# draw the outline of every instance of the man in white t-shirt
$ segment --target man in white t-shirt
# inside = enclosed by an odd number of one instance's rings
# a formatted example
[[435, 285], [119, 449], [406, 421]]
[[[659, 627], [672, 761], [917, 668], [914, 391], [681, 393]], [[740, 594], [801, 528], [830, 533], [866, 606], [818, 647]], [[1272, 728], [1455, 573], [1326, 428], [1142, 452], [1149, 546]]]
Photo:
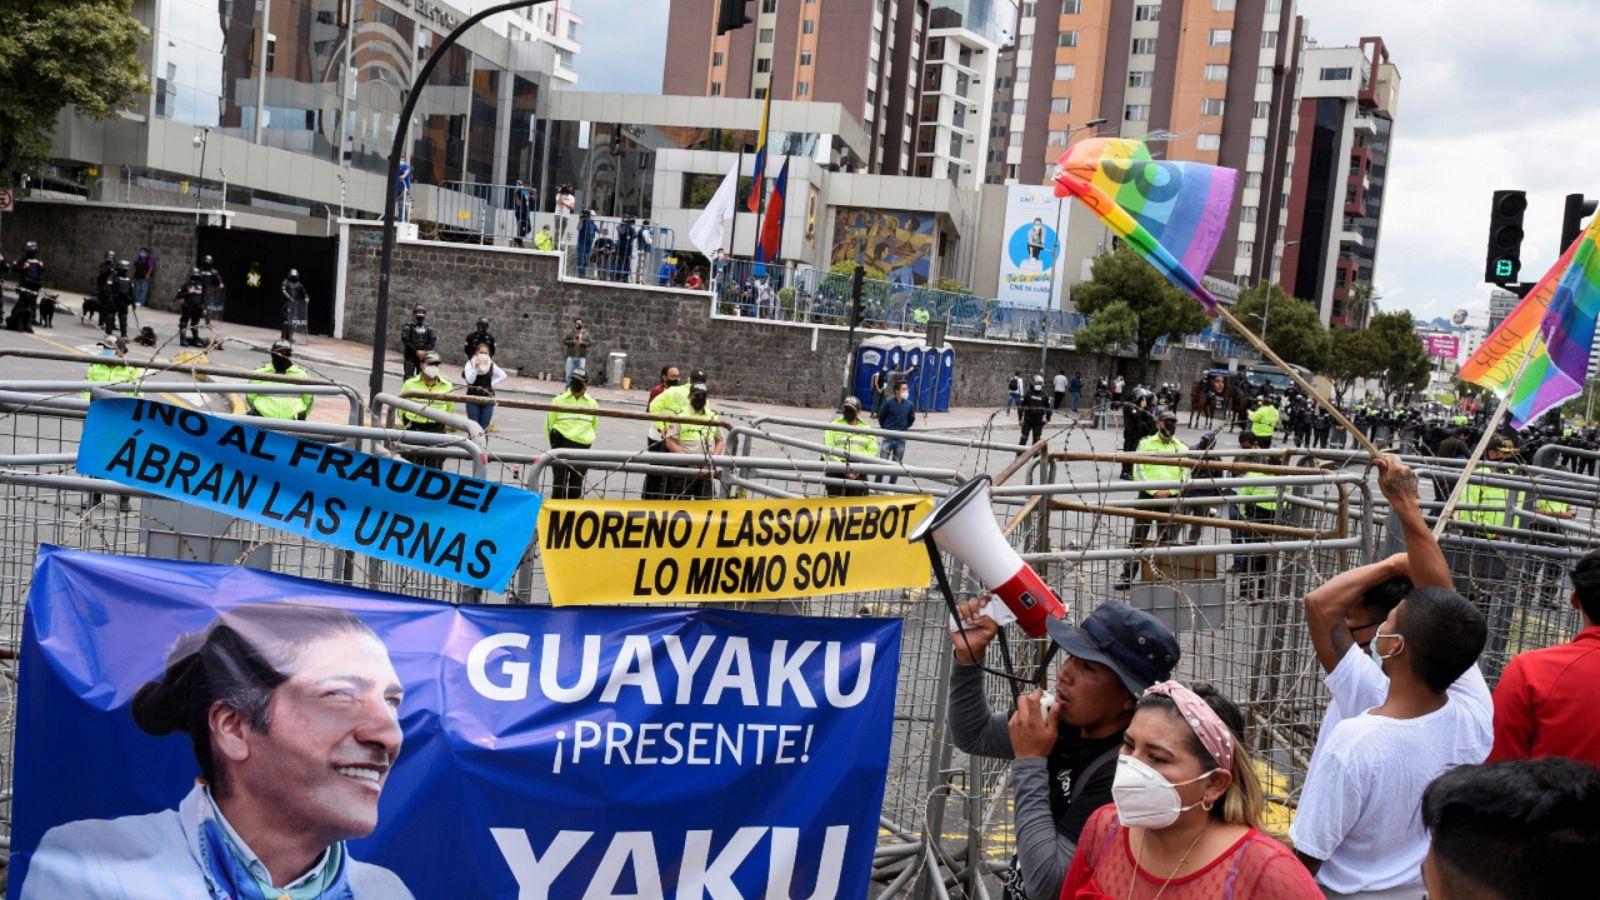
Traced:
[[[1306, 598], [1307, 623], [1332, 696], [1290, 834], [1297, 853], [1330, 896], [1405, 898], [1422, 897], [1420, 867], [1429, 843], [1417, 812], [1423, 790], [1438, 775], [1454, 765], [1482, 762], [1492, 744], [1492, 701], [1476, 662], [1487, 632], [1482, 613], [1452, 590], [1448, 565], [1421, 515], [1415, 473], [1394, 458], [1379, 460], [1379, 484], [1404, 529], [1408, 553], [1340, 575]], [[1357, 621], [1373, 614], [1365, 600], [1381, 605], [1397, 577], [1414, 585], [1383, 620]], [[1370, 630], [1371, 656], [1364, 652], [1357, 636]]]

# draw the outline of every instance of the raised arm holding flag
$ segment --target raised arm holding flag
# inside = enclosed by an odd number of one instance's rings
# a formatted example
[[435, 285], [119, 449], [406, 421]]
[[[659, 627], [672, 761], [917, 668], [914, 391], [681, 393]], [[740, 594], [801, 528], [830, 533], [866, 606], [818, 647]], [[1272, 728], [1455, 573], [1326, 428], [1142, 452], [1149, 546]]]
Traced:
[[1118, 138], [1093, 138], [1079, 142], [1058, 160], [1054, 189], [1058, 197], [1074, 196], [1087, 206], [1118, 236], [1171, 282], [1197, 300], [1212, 317], [1220, 317], [1288, 375], [1309, 396], [1319, 404], [1375, 458], [1379, 453], [1368, 438], [1285, 362], [1213, 297], [1198, 278], [1209, 264], [1227, 224], [1237, 176], [1235, 170], [1201, 163], [1153, 159], [1143, 141]]

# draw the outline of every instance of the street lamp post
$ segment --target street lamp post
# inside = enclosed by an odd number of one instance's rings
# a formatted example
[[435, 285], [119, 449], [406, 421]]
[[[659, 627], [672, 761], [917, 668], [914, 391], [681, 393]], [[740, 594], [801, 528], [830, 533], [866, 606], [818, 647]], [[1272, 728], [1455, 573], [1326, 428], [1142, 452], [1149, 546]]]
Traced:
[[195, 187], [196, 200], [195, 207], [197, 214], [201, 207], [201, 185], [204, 173], [206, 153], [211, 126], [204, 126], [193, 138], [193, 145], [200, 148], [202, 153], [199, 168], [197, 172]]
[[[1058, 196], [1057, 215], [1056, 219], [1054, 256], [1052, 263], [1050, 290], [1050, 299], [1054, 300], [1055, 290], [1055, 283], [1059, 276], [1064, 249], [1061, 237], [1061, 217], [1064, 198]], [[1040, 373], [1046, 372], [1046, 359], [1049, 340], [1049, 321], [1050, 303], [1047, 299], [1044, 321], [1042, 325]], [[1098, 127], [1108, 122], [1106, 118], [1094, 118], [1075, 128], [1069, 127], [1066, 132], [1064, 144], [1069, 146], [1073, 135], [1079, 132]], [[1053, 184], [1053, 179], [1047, 179], [1046, 184]]]
[[401, 157], [405, 155], [406, 140], [412, 115], [431, 74], [444, 54], [473, 26], [490, 16], [516, 9], [534, 6], [551, 0], [516, 0], [486, 8], [468, 17], [437, 44], [413, 81], [397, 120], [395, 134], [388, 161], [384, 211], [373, 339], [372, 365], [369, 380], [369, 398], [375, 418], [378, 414], [375, 397], [383, 391], [384, 363], [391, 275], [396, 229], [397, 184]]

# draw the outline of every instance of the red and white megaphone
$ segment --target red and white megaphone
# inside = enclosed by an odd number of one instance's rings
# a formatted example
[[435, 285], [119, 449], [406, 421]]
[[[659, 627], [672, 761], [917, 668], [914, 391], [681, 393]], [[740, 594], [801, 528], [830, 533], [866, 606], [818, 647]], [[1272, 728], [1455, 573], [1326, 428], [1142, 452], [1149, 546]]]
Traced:
[[920, 541], [930, 537], [939, 548], [950, 553], [966, 565], [980, 582], [1002, 601], [1028, 635], [1038, 637], [1046, 634], [1046, 621], [1051, 618], [1065, 618], [1067, 611], [1054, 592], [1049, 589], [1031, 566], [1024, 562], [1006, 540], [995, 520], [990, 499], [990, 477], [982, 475], [971, 480], [943, 499], [908, 535], [908, 540]]

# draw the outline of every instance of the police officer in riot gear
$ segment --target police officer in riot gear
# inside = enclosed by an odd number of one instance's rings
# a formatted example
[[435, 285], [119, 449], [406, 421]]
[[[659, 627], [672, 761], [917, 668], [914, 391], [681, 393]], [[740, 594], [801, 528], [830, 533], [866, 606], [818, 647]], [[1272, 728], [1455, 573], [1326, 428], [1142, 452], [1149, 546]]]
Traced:
[[112, 311], [111, 288], [115, 278], [116, 256], [115, 251], [107, 251], [97, 270], [90, 292], [86, 293], [79, 320], [84, 324], [91, 324], [97, 319], [102, 330], [109, 334], [110, 329], [105, 326]]
[[474, 355], [480, 345], [487, 345], [491, 358], [498, 352], [495, 338], [489, 330], [490, 322], [486, 317], [479, 317], [476, 322], [476, 330], [466, 336], [464, 343], [464, 355], [469, 358]]
[[426, 308], [418, 303], [413, 309], [413, 321], [405, 326], [401, 331], [405, 378], [409, 379], [416, 374], [425, 355], [436, 348], [437, 336], [433, 328], [426, 323]]
[[1018, 407], [1018, 419], [1021, 432], [1019, 443], [1023, 446], [1029, 446], [1040, 439], [1044, 425], [1052, 418], [1052, 411], [1049, 397], [1045, 394], [1045, 385], [1042, 375], [1035, 374], [1032, 380], [1031, 388]]
[[131, 264], [128, 260], [118, 260], [110, 291], [110, 302], [101, 310], [101, 327], [105, 334], [112, 334], [113, 318], [122, 338], [126, 338], [129, 311], [136, 302], [136, 294], [134, 284], [130, 274]]
[[202, 257], [200, 271], [203, 290], [203, 311], [207, 324], [214, 326], [214, 318], [221, 319], [224, 302], [223, 293], [225, 285], [219, 271], [215, 268], [214, 259], [209, 253]]
[[11, 266], [18, 277], [18, 300], [11, 313], [5, 320], [6, 327], [14, 331], [32, 332], [35, 309], [43, 289], [45, 263], [38, 255], [38, 244], [30, 239], [23, 244], [23, 258]]
[[304, 316], [309, 303], [308, 293], [296, 269], [291, 268], [281, 285], [281, 341], [292, 342], [297, 325], [297, 321]]
[[181, 345], [197, 347], [204, 346], [199, 337], [198, 326], [205, 310], [205, 293], [204, 276], [200, 267], [191, 268], [190, 276], [177, 293], [177, 298], [180, 304], [180, 315], [178, 329]]

